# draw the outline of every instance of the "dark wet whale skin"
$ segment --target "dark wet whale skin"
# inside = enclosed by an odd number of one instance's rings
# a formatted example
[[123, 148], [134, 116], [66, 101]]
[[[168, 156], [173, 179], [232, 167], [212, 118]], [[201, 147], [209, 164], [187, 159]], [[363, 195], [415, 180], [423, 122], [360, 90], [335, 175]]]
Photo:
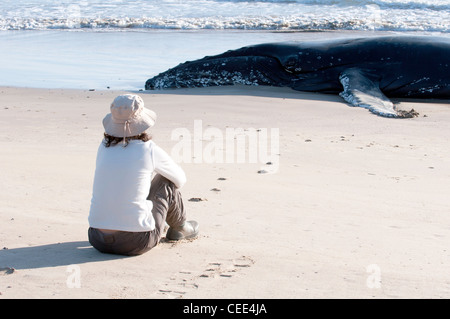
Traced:
[[160, 74], [146, 82], [146, 89], [155, 89], [225, 85], [240, 83], [254, 85], [286, 86], [301, 91], [339, 93], [343, 88], [339, 78], [345, 70], [356, 69], [366, 77], [377, 83], [381, 91], [389, 97], [435, 98], [450, 99], [450, 38], [397, 36], [393, 37], [362, 38], [341, 40], [262, 44], [229, 51], [215, 56], [209, 56], [199, 60], [187, 62]]

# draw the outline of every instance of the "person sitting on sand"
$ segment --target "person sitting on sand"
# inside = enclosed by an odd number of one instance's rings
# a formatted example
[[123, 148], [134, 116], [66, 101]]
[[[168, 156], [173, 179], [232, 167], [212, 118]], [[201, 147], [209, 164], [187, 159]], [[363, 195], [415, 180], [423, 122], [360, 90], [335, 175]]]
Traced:
[[179, 189], [186, 183], [186, 177], [184, 171], [169, 155], [151, 140], [149, 129], [155, 124], [156, 114], [145, 107], [142, 99], [139, 95], [125, 94], [115, 98], [110, 108], [110, 112], [103, 120], [104, 138], [98, 149], [93, 186], [93, 191], [88, 220], [89, 224], [88, 237], [92, 246], [101, 252], [125, 255], [139, 255], [148, 251], [159, 243], [166, 223], [170, 226], [166, 234], [166, 239], [173, 240], [192, 238], [198, 236], [198, 223], [194, 221], [186, 221], [186, 213], [181, 194]]

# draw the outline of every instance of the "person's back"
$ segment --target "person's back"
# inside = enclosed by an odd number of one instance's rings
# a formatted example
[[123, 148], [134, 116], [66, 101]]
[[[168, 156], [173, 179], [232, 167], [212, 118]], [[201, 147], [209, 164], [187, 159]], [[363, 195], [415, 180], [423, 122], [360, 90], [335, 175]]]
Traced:
[[89, 219], [89, 240], [94, 247], [102, 252], [129, 255], [142, 254], [159, 243], [166, 220], [170, 227], [166, 235], [168, 239], [176, 240], [195, 237], [198, 233], [198, 224], [194, 221], [186, 222], [186, 214], [179, 189], [185, 184], [186, 178], [184, 171], [171, 159], [169, 155], [152, 141], [148, 131], [155, 123], [156, 114], [145, 108], [142, 98], [135, 95], [121, 95], [115, 99], [111, 106], [111, 113], [104, 117], [105, 137], [98, 149]]

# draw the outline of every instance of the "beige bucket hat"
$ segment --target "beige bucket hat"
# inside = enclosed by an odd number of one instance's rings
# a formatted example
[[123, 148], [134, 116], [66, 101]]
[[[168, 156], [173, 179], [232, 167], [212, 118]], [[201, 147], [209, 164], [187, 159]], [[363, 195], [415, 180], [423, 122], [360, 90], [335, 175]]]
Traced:
[[116, 97], [110, 107], [111, 113], [107, 114], [103, 120], [103, 124], [106, 134], [116, 137], [125, 137], [136, 136], [144, 132], [155, 124], [157, 118], [156, 113], [144, 107], [144, 101], [140, 96], [131, 94], [125, 94]]

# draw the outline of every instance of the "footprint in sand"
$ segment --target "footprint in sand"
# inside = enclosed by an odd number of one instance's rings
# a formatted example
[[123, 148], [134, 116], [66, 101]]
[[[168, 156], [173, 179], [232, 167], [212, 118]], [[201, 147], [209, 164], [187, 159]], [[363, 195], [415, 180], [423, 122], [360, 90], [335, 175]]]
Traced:
[[158, 294], [162, 294], [169, 298], [183, 298], [188, 292], [199, 288], [204, 281], [204, 280], [214, 278], [231, 278], [239, 272], [250, 267], [254, 264], [254, 260], [247, 256], [241, 256], [235, 259], [227, 260], [220, 262], [212, 262], [208, 263], [204, 271], [201, 272], [181, 271], [170, 278], [169, 282], [166, 283], [163, 288], [158, 290]]
[[232, 277], [235, 273], [243, 269], [250, 267], [254, 264], [254, 260], [247, 256], [241, 256], [239, 258], [221, 263], [222, 262], [217, 262], [209, 263], [209, 267], [198, 277], [203, 278]]
[[166, 296], [169, 298], [173, 298], [177, 299], [181, 298], [190, 290], [199, 288], [197, 284], [192, 280], [195, 276], [192, 272], [188, 271], [181, 271], [176, 274], [170, 278], [170, 281], [165, 284], [163, 288], [158, 290], [158, 293]]

